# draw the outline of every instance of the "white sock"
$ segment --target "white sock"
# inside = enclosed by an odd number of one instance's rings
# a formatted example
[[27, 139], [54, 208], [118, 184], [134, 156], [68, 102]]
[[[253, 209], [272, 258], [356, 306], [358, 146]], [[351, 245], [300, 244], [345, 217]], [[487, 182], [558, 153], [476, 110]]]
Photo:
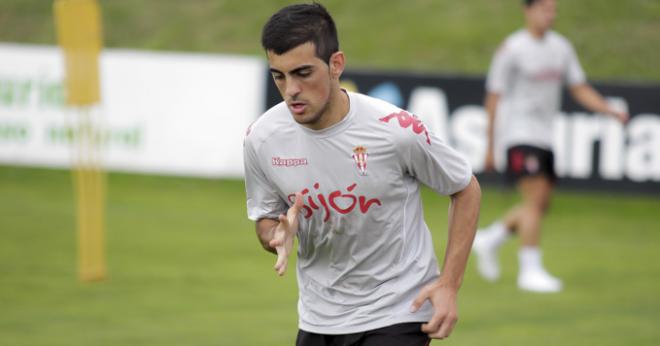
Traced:
[[493, 247], [498, 247], [502, 245], [511, 235], [509, 231], [501, 221], [498, 221], [489, 226], [486, 231], [489, 242]]
[[521, 272], [533, 270], [543, 270], [542, 257], [542, 252], [538, 247], [534, 246], [522, 246], [519, 250], [518, 254], [520, 270]]

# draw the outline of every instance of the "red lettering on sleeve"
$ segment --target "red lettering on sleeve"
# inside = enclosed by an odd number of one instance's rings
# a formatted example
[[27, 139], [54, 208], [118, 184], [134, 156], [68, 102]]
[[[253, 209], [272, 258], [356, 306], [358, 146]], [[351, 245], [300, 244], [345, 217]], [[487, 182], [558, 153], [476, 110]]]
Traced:
[[426, 142], [431, 145], [430, 137], [426, 128], [424, 124], [414, 115], [408, 113], [404, 111], [397, 113], [392, 113], [378, 120], [389, 123], [392, 118], [397, 118], [399, 125], [403, 128], [407, 128], [412, 126], [412, 130], [415, 134], [419, 134], [424, 133], [426, 138]]

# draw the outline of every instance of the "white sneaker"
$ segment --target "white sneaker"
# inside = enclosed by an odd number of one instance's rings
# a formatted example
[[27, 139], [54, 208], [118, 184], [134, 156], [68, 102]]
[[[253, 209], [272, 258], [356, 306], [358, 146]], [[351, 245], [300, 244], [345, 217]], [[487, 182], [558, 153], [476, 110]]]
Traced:
[[562, 291], [562, 284], [561, 280], [551, 275], [542, 269], [536, 269], [534, 270], [524, 270], [519, 273], [517, 283], [519, 288], [522, 290], [541, 293], [554, 293]]
[[478, 271], [483, 278], [489, 281], [496, 281], [500, 275], [500, 269], [498, 255], [498, 246], [493, 243], [484, 231], [479, 230], [476, 234], [472, 249], [476, 255]]

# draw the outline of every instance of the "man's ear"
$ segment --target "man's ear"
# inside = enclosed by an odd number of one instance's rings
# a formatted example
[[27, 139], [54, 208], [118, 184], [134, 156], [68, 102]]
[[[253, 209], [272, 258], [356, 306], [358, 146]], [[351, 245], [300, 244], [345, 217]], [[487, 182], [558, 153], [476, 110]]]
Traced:
[[339, 79], [344, 70], [345, 64], [345, 57], [343, 51], [337, 51], [331, 55], [329, 63], [330, 72], [332, 79]]

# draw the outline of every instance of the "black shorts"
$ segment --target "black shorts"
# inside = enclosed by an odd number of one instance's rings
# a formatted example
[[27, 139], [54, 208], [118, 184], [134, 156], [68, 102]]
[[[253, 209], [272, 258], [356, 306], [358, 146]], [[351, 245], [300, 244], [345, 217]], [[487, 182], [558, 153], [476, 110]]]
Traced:
[[553, 182], [557, 179], [554, 167], [554, 155], [552, 151], [528, 145], [518, 145], [509, 148], [507, 151], [507, 158], [506, 175], [508, 180], [513, 182], [518, 181], [521, 177], [542, 175], [547, 177]]
[[403, 323], [359, 333], [338, 335], [327, 335], [311, 333], [301, 330], [299, 330], [296, 342], [296, 346], [405, 346], [428, 346], [431, 341], [427, 334], [421, 331], [421, 327], [422, 323], [415, 322], [413, 323]]

